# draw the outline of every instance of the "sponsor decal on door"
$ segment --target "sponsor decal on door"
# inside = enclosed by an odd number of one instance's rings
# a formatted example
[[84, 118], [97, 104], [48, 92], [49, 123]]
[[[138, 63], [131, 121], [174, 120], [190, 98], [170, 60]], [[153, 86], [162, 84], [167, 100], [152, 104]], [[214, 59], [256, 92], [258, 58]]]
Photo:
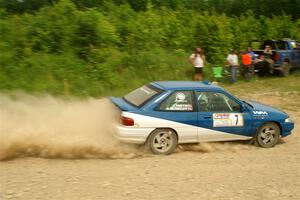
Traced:
[[244, 124], [243, 115], [240, 113], [214, 113], [213, 116], [213, 127], [235, 127], [244, 126]]

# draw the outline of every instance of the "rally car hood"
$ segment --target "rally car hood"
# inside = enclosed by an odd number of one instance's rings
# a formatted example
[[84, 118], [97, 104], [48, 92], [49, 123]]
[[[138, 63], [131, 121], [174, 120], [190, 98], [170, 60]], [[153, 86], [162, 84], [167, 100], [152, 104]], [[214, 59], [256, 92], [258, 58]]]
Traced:
[[252, 111], [253, 109], [253, 114], [264, 115], [273, 114], [282, 115], [283, 118], [288, 117], [288, 116], [285, 112], [270, 106], [262, 104], [258, 102], [250, 100], [246, 100], [245, 102], [246, 102], [253, 106]]
[[109, 97], [110, 101], [114, 104], [120, 109], [123, 111], [125, 111], [136, 110], [137, 108], [133, 106], [126, 101], [122, 98], [118, 97]]

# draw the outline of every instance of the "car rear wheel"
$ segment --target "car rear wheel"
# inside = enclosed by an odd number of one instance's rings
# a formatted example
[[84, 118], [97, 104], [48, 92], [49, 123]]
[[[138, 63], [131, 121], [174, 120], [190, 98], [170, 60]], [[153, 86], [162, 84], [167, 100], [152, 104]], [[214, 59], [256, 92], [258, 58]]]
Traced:
[[268, 122], [261, 126], [258, 131], [255, 138], [255, 143], [259, 146], [260, 146], [264, 148], [269, 148], [274, 146], [278, 142], [280, 134], [280, 129], [277, 124], [270, 122]]
[[177, 136], [175, 132], [173, 130], [169, 129], [156, 129], [156, 130], [152, 132], [148, 139], [148, 143], [151, 150], [154, 154], [158, 154], [167, 155], [173, 152], [177, 146], [178, 142]]

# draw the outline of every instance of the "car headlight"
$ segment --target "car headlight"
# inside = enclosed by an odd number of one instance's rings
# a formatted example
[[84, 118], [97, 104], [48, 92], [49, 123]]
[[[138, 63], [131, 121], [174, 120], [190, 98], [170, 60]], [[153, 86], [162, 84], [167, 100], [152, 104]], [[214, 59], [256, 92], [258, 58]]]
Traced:
[[293, 123], [293, 120], [289, 118], [287, 118], [286, 120], [285, 118], [285, 123]]

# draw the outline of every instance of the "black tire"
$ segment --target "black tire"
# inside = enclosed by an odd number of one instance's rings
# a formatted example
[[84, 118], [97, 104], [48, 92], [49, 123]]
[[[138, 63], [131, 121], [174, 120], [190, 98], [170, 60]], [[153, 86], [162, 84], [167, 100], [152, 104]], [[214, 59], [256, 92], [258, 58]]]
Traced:
[[290, 66], [289, 62], [286, 61], [282, 63], [281, 68], [282, 66], [282, 71], [280, 71], [280, 75], [283, 77], [285, 77], [289, 76], [290, 72]]
[[266, 61], [262, 61], [258, 63], [257, 63], [254, 68], [256, 71], [257, 69], [257, 73], [259, 77], [264, 77], [270, 75], [270, 72], [269, 65]]
[[262, 70], [261, 70], [257, 72], [258, 76], [261, 77], [265, 77], [266, 76], [266, 72], [265, 72]]
[[280, 129], [277, 124], [276, 124], [272, 122], [268, 122], [264, 124], [258, 129], [258, 130], [255, 137], [255, 144], [258, 146], [265, 148], [270, 148], [274, 146], [278, 143], [280, 136]]
[[150, 148], [150, 149], [154, 154], [167, 155], [173, 152], [177, 146], [178, 142], [178, 139], [176, 133], [171, 129], [157, 129], [152, 132], [147, 141], [148, 145]]

